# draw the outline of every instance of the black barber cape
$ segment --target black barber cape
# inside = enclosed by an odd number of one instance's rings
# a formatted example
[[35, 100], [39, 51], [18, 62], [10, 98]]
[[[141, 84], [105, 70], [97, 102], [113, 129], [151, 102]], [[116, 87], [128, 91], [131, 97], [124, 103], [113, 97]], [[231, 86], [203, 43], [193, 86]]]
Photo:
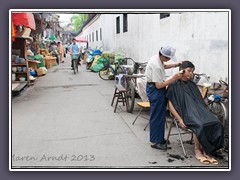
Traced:
[[174, 107], [179, 114], [182, 118], [186, 126], [194, 132], [198, 139], [202, 147], [205, 152], [210, 154], [216, 150], [222, 147], [224, 142], [224, 130], [223, 126], [217, 117], [207, 109], [207, 106], [206, 106], [199, 90], [197, 86], [194, 82], [190, 81], [185, 81], [179, 80], [168, 86], [166, 97], [172, 102]]

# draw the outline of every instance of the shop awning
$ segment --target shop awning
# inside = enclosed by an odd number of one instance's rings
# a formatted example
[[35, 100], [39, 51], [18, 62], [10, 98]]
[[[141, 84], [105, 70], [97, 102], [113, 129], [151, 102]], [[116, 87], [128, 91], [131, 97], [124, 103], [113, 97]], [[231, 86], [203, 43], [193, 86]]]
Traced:
[[33, 30], [37, 29], [36, 28], [34, 17], [35, 16], [31, 13], [12, 13], [12, 21], [14, 25], [20, 25], [28, 27]]
[[79, 42], [88, 42], [86, 38], [77, 36], [76, 38], [75, 36], [76, 41]]

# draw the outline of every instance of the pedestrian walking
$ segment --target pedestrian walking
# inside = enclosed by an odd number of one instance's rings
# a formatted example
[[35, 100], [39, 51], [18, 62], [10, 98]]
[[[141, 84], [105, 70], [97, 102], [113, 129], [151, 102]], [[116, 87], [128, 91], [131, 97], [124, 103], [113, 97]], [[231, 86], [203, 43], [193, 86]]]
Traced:
[[56, 57], [57, 64], [59, 64], [59, 56], [57, 44], [54, 40], [54, 42], [51, 42], [50, 45], [49, 50], [52, 56]]
[[65, 54], [69, 53], [68, 52], [69, 47], [68, 43], [65, 43], [64, 47], [65, 49]]
[[64, 63], [64, 46], [60, 43], [62, 42], [58, 42], [58, 50], [60, 61], [60, 63]]

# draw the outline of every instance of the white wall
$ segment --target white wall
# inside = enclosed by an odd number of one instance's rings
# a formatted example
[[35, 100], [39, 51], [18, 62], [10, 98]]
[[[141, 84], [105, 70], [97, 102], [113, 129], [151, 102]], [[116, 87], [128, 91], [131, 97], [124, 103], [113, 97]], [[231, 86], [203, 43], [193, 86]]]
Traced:
[[[98, 48], [100, 48], [102, 45], [102, 41], [100, 39], [100, 26], [101, 28], [100, 19], [100, 15], [97, 15], [83, 30], [83, 32], [78, 36], [87, 38], [88, 36], [88, 46], [93, 49]], [[96, 35], [96, 31], [98, 31], [98, 42], [96, 36]], [[92, 39], [92, 33], [94, 33], [94, 42]], [[90, 42], [89, 34], [91, 34], [91, 40]]]
[[[102, 46], [105, 51], [121, 52], [126, 56], [132, 57], [135, 61], [143, 62], [147, 61], [150, 57], [158, 52], [161, 46], [166, 45], [171, 45], [177, 49], [176, 56], [179, 60], [187, 60], [191, 61], [195, 64], [196, 68], [195, 72], [200, 73], [205, 73], [209, 75], [211, 81], [217, 81], [221, 78], [224, 80], [228, 80], [228, 12], [184, 12], [180, 13], [174, 12], [168, 18], [160, 19], [160, 14], [128, 14], [128, 32], [123, 33], [123, 14], [103, 14], [96, 19], [94, 23], [84, 30], [83, 36], [98, 29], [102, 28], [102, 41], [89, 43], [90, 47]], [[120, 33], [116, 35], [116, 17], [120, 16]], [[174, 73], [177, 69], [173, 70], [167, 70], [167, 75]]]

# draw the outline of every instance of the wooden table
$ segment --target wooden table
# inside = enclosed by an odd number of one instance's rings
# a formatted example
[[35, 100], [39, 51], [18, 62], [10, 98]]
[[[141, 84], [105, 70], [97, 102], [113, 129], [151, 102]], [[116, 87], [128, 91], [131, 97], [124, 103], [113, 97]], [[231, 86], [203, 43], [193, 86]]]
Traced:
[[28, 67], [31, 67], [36, 70], [38, 69], [37, 67], [37, 63], [38, 64], [42, 62], [35, 60], [28, 60]]

